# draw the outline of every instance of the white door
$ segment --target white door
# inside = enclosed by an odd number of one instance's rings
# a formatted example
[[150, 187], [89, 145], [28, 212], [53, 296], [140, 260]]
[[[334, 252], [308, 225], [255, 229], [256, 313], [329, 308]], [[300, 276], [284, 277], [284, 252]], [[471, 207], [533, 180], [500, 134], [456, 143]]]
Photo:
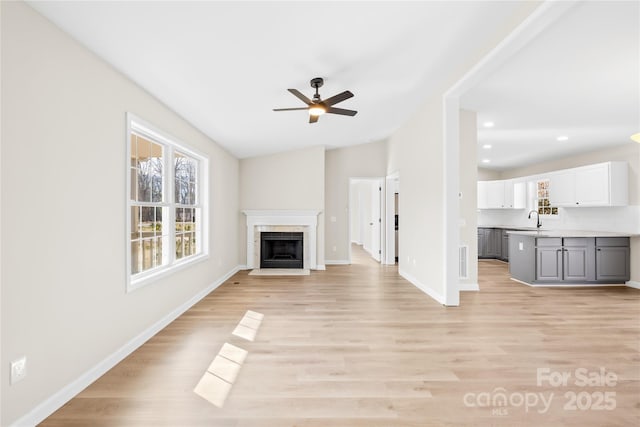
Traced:
[[373, 181], [371, 188], [371, 226], [371, 255], [376, 261], [380, 262], [381, 258], [381, 234], [382, 230], [381, 226], [382, 210], [381, 212], [382, 204], [382, 185], [381, 181]]

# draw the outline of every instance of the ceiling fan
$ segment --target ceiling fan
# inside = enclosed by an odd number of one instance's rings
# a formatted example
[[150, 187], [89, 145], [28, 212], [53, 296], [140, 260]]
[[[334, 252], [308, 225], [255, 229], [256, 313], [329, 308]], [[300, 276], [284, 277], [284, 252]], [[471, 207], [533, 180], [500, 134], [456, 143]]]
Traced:
[[354, 96], [350, 91], [345, 91], [341, 93], [324, 100], [321, 99], [318, 90], [324, 83], [323, 78], [312, 78], [310, 82], [312, 88], [315, 88], [315, 93], [312, 100], [308, 98], [296, 89], [288, 89], [288, 91], [305, 103], [308, 107], [292, 108], [287, 108], [273, 109], [273, 111], [283, 111], [308, 110], [309, 114], [309, 123], [316, 123], [320, 115], [327, 113], [350, 116], [355, 116], [357, 111], [332, 107], [336, 104]]

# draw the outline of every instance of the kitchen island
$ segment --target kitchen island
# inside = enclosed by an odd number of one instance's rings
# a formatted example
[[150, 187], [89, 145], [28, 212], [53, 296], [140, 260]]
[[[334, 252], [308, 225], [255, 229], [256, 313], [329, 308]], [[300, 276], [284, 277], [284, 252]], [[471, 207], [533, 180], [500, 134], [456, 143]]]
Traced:
[[631, 234], [602, 232], [561, 230], [509, 231], [509, 268], [512, 278], [529, 285], [586, 285], [623, 284], [630, 279], [630, 251], [629, 240]]

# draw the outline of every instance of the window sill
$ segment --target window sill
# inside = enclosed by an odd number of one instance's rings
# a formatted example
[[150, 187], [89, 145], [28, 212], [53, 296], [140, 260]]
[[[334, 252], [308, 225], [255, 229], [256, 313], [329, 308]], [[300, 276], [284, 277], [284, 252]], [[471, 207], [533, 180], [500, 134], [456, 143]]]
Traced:
[[127, 284], [126, 292], [129, 293], [153, 283], [161, 279], [183, 270], [196, 264], [204, 261], [209, 258], [209, 254], [205, 253], [179, 261], [170, 266], [165, 267], [146, 273], [141, 274], [140, 277], [130, 277]]

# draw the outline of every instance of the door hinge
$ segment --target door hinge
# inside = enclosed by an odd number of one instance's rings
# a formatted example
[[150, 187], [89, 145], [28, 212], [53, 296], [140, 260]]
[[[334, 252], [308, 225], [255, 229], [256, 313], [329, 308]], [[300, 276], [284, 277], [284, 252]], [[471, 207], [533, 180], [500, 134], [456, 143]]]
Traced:
[[377, 251], [380, 253], [378, 254], [381, 254], [381, 250]]
[[381, 189], [383, 188], [379, 187], [379, 191], [383, 190]]
[[379, 223], [381, 223], [381, 218], [379, 218]]

